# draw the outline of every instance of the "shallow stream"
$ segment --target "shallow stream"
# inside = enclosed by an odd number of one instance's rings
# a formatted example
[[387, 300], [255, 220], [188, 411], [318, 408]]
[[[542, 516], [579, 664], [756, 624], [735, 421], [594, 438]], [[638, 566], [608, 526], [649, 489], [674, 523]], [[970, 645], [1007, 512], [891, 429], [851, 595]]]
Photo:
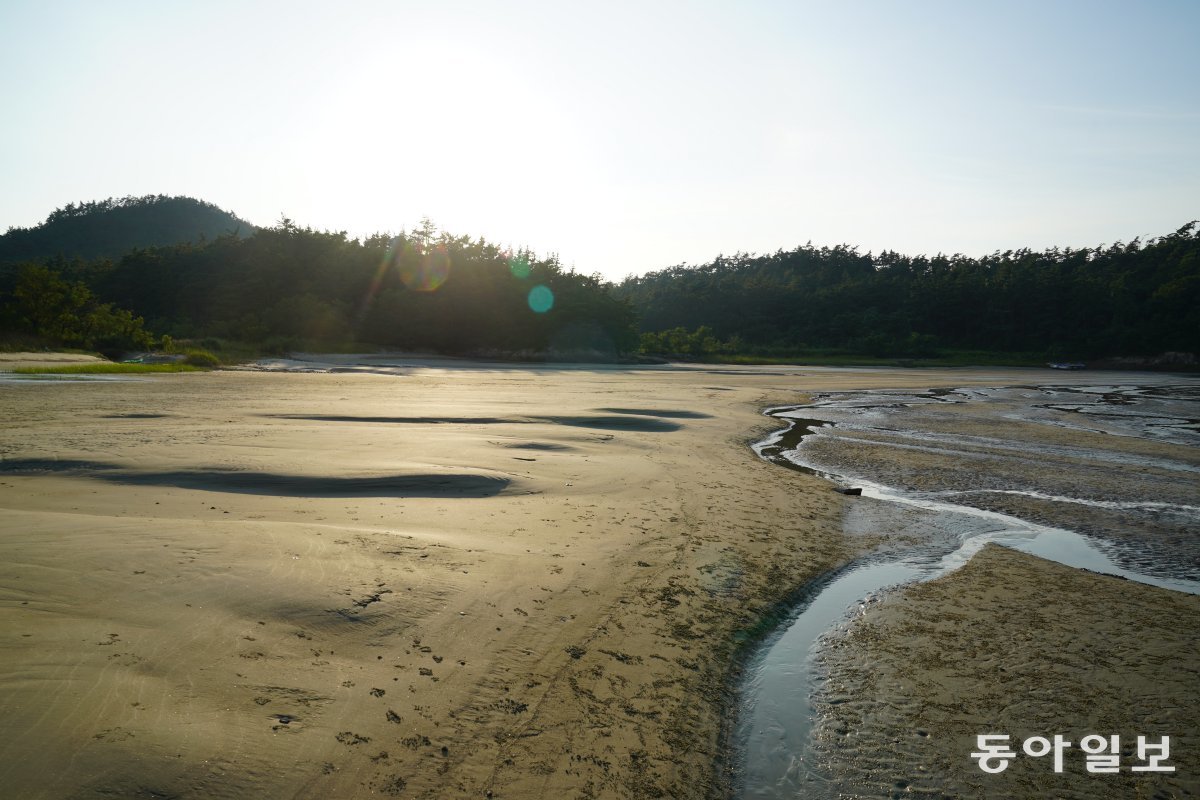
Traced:
[[827, 477], [842, 487], [863, 490], [850, 504], [844, 523], [847, 534], [872, 545], [872, 553], [810, 587], [790, 618], [750, 659], [733, 739], [740, 747], [738, 796], [748, 798], [825, 797], [833, 793], [814, 763], [809, 737], [814, 721], [810, 697], [820, 676], [811, 668], [821, 637], [851, 617], [865, 612], [884, 589], [937, 577], [957, 568], [991, 541], [1065, 564], [1179, 591], [1200, 592], [1200, 448], [1200, 381], [1176, 380], [1156, 385], [1038, 386], [956, 390], [840, 392], [817, 395], [806, 405], [768, 409], [766, 413], [791, 424], [754, 446], [758, 455], [781, 465]]

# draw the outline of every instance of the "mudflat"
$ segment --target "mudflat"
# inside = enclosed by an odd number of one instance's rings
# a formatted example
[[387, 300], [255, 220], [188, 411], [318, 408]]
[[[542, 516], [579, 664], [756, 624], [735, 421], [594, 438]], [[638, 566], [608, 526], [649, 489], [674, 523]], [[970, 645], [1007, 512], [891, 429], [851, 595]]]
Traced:
[[[961, 569], [942, 578], [894, 593], [826, 641], [821, 660], [827, 678], [815, 701], [820, 721], [814, 736], [831, 788], [845, 796], [899, 796], [931, 797], [1182, 798], [1200, 795], [1198, 723], [1200, 719], [1200, 597], [1074, 569], [990, 543]], [[974, 759], [980, 733], [1005, 735], [1002, 749], [1014, 752], [1003, 771], [986, 774]], [[1105, 753], [1111, 754], [1112, 737], [1117, 736], [1118, 772], [1091, 771], [1083, 739], [1102, 735]], [[1033, 736], [1053, 742], [1058, 735], [1069, 744], [1056, 771], [1053, 752], [1035, 758], [1022, 747]], [[1132, 771], [1154, 764], [1137, 750], [1139, 735], [1156, 747], [1166, 736], [1170, 743], [1163, 771]]]
[[740, 648], [761, 633], [764, 616], [811, 578], [845, 563], [865, 546], [841, 535], [842, 498], [823, 481], [760, 461], [747, 445], [775, 426], [760, 410], [822, 389], [1002, 385], [1043, 379], [1045, 374], [1006, 370], [847, 370], [792, 368], [529, 368], [471, 363], [413, 362], [384, 368], [348, 364], [299, 373], [230, 371], [117, 380], [0, 382], [0, 743], [0, 795], [15, 797], [705, 797], [725, 793], [731, 756], [720, 735]]

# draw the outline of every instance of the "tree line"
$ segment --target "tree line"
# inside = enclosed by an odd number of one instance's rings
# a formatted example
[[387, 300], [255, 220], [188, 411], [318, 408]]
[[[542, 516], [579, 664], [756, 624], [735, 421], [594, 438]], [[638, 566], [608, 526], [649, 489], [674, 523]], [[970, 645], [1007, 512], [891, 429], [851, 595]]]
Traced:
[[[0, 292], [4, 292], [4, 326], [76, 346], [121, 349], [120, 337], [93, 335], [83, 306], [60, 301], [74, 293], [112, 309], [126, 309], [135, 328], [180, 340], [225, 340], [271, 351], [365, 345], [456, 354], [525, 358], [562, 357], [613, 359], [638, 347], [634, 315], [627, 302], [615, 298], [599, 278], [564, 269], [555, 257], [539, 258], [529, 250], [510, 251], [483, 240], [440, 232], [428, 221], [412, 232], [352, 239], [343, 232], [317, 231], [283, 219], [278, 225], [253, 231], [249, 236], [231, 233], [203, 242], [134, 249], [118, 259], [53, 258], [0, 268]], [[131, 327], [124, 343], [130, 349], [145, 342]], [[60, 284], [53, 292], [39, 290], [53, 280]]]
[[203, 241], [231, 233], [248, 237], [255, 226], [212, 204], [191, 198], [160, 195], [137, 196], [132, 196], [69, 204], [50, 213], [42, 224], [31, 227], [10, 227], [0, 239], [0, 264], [42, 259], [58, 256], [91, 260], [107, 258], [115, 260], [136, 247], [166, 246], [185, 241]]
[[949, 349], [1043, 354], [1051, 358], [1148, 355], [1171, 351], [1200, 353], [1200, 234], [1194, 221], [1163, 237], [1093, 248], [1004, 251], [978, 258], [961, 255], [909, 256], [890, 251], [862, 254], [853, 246], [821, 247], [805, 246], [768, 255], [738, 254], [695, 267], [679, 266], [627, 279], [613, 290], [637, 311], [646, 346], [662, 351], [681, 346], [691, 352], [793, 353], [823, 347], [867, 355], [921, 357]]
[[[980, 257], [862, 252], [848, 245], [718, 257], [708, 264], [668, 268], [614, 284], [564, 268], [557, 259], [439, 231], [427, 220], [410, 232], [353, 239], [342, 233], [301, 228], [286, 218], [270, 228], [254, 228], [216, 207], [187, 198], [152, 196], [66, 206], [40, 226], [0, 235], [0, 329], [71, 346], [114, 352], [145, 348], [157, 337], [238, 342], [265, 351], [368, 346], [499, 357], [614, 358], [635, 353], [694, 358], [750, 356], [799, 357], [817, 350], [868, 356], [921, 358], [958, 350], [1030, 355], [1058, 359], [1156, 355], [1168, 351], [1200, 354], [1200, 232], [1195, 221], [1159, 238], [1083, 249], [1011, 250]], [[88, 256], [115, 243], [146, 240], [113, 256]], [[2, 258], [19, 249], [13, 239], [35, 246], [27, 258]]]

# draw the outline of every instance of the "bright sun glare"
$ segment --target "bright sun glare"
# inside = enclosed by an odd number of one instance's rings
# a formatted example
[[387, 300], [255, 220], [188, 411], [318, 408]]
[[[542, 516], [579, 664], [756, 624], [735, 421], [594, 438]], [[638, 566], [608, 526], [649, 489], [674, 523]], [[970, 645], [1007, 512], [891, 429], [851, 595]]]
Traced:
[[[474, 220], [489, 219], [495, 231], [521, 230], [522, 210], [536, 204], [544, 208], [545, 195], [561, 180], [564, 168], [577, 169], [582, 159], [578, 140], [565, 125], [556, 124], [545, 109], [552, 107], [520, 70], [497, 53], [425, 42], [363, 57], [364, 63], [349, 71], [364, 78], [355, 84], [324, 88], [329, 100], [328, 111], [309, 133], [309, 150], [319, 162], [306, 181], [313, 205], [325, 205], [331, 195], [344, 198], [346, 218], [372, 218], [384, 210], [395, 215], [394, 231], [425, 215], [450, 231], [478, 227]], [[571, 213], [589, 213], [576, 205]]]

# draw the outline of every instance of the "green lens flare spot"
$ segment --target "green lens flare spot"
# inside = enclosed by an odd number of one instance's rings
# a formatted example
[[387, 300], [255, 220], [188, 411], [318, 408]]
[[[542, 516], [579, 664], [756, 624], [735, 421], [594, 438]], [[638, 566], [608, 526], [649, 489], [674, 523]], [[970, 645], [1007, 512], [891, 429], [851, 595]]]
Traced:
[[531, 267], [528, 260], [524, 257], [520, 256], [516, 256], [509, 259], [508, 265], [511, 273], [515, 278], [522, 279], [527, 279], [531, 271]]
[[543, 285], [539, 285], [532, 288], [528, 294], [527, 302], [530, 308], [537, 313], [544, 313], [549, 311], [554, 305], [554, 296], [552, 291], [547, 287]]

